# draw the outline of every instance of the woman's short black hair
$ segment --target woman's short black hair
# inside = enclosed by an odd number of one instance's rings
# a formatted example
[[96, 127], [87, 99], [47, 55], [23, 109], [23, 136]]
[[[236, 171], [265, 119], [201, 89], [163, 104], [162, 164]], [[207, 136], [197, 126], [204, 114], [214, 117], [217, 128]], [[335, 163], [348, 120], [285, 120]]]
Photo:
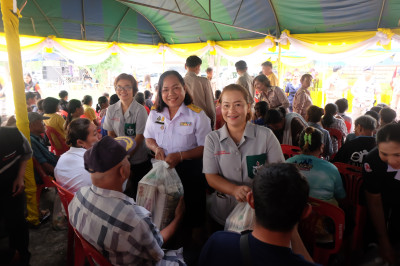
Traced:
[[120, 100], [117, 94], [114, 94], [110, 96], [110, 99], [109, 104], [111, 105], [116, 103]]
[[44, 99], [43, 104], [43, 109], [46, 114], [51, 114], [56, 113], [59, 105], [59, 100], [53, 97], [48, 97]]
[[66, 90], [62, 90], [59, 92], [59, 96], [61, 100], [62, 99], [67, 96], [68, 96], [68, 92]]
[[[158, 84], [156, 101], [155, 102], [155, 110], [158, 112], [162, 112], [163, 108], [169, 106], [163, 101], [162, 97], [162, 93], [163, 83], [165, 78], [172, 75], [173, 76], [177, 77], [180, 84], [184, 87], [185, 83], [183, 78], [178, 72], [174, 70], [170, 70], [163, 73], [160, 77]], [[188, 105], [193, 103], [193, 100], [191, 96], [187, 90], [185, 88], [185, 92], [184, 105]]]
[[85, 95], [82, 101], [83, 104], [88, 105], [92, 102], [93, 104], [93, 101], [92, 96], [88, 95]]
[[73, 147], [78, 147], [77, 145], [77, 141], [79, 140], [86, 141], [88, 134], [89, 136], [89, 132], [88, 130], [92, 122], [89, 120], [85, 118], [80, 118], [73, 120], [69, 125], [67, 129], [66, 144]]
[[400, 129], [400, 123], [391, 123], [389, 124], [388, 124], [379, 129], [376, 136], [377, 142], [377, 144], [384, 142], [396, 142], [400, 144], [400, 133], [399, 135]]
[[317, 123], [321, 121], [321, 118], [324, 114], [324, 109], [321, 108], [315, 105], [310, 105], [312, 106], [309, 106], [306, 112], [306, 114], [307, 112], [308, 122]]

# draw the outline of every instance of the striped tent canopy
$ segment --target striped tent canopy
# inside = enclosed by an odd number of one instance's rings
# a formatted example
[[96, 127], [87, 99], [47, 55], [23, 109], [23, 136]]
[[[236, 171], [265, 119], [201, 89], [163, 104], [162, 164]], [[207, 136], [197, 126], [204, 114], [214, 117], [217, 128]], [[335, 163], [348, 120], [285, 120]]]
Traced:
[[176, 44], [206, 42], [208, 40], [220, 41], [252, 39], [260, 39], [267, 35], [280, 36], [281, 31], [287, 29], [293, 34], [375, 30], [379, 28], [399, 28], [400, 8], [400, 0], [308, 0], [304, 1], [294, 0], [143, 0], [18, 0], [18, 6], [21, 10], [20, 29], [20, 34], [45, 37], [51, 35], [61, 38], [95, 41], [144, 44], [156, 44], [161, 43]]

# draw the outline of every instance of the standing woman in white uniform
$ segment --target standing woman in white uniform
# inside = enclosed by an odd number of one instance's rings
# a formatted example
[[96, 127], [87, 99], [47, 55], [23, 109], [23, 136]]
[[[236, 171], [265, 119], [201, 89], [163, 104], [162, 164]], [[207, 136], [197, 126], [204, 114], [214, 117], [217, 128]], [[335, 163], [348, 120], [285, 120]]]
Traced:
[[184, 226], [190, 228], [201, 227], [205, 221], [205, 178], [202, 172], [202, 160], [204, 147], [204, 143], [206, 135], [211, 132], [210, 120], [202, 109], [192, 104], [193, 100], [188, 92], [182, 76], [177, 71], [167, 71], [161, 75], [158, 85], [156, 102], [151, 111], [146, 126], [144, 134], [147, 147], [155, 153], [155, 158], [159, 160], [165, 160], [170, 166], [170, 168], [175, 168], [182, 182], [184, 189], [184, 197], [186, 208], [184, 222]]
[[148, 150], [145, 144], [143, 133], [145, 128], [146, 122], [148, 116], [145, 108], [133, 99], [138, 91], [137, 83], [134, 77], [128, 74], [122, 73], [115, 80], [114, 85], [116, 93], [121, 101], [109, 106], [103, 126], [104, 129], [108, 131], [108, 135], [114, 138], [121, 136], [129, 136], [134, 138], [136, 143], [136, 147], [130, 154], [131, 172], [126, 189], [124, 193], [131, 197], [136, 198], [137, 185], [141, 178], [151, 170], [152, 166], [149, 157]]
[[209, 185], [217, 191], [211, 197], [210, 217], [211, 217], [212, 230], [223, 230], [226, 219], [238, 202], [244, 202], [252, 184], [254, 176], [259, 168], [266, 163], [284, 162], [284, 157], [279, 143], [272, 131], [268, 128], [250, 123], [251, 114], [249, 93], [241, 85], [231, 84], [224, 88], [219, 100], [221, 105], [222, 115], [226, 123], [222, 128], [207, 135], [205, 143], [203, 159], [203, 170]]

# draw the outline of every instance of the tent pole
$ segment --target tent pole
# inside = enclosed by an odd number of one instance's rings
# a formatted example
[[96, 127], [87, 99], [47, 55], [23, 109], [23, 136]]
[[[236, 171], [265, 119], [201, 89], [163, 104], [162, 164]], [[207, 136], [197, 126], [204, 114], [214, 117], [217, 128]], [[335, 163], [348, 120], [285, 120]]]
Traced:
[[[6, 40], [10, 73], [13, 89], [13, 96], [15, 108], [16, 120], [17, 127], [20, 131], [28, 140], [30, 143], [30, 134], [28, 117], [25, 96], [25, 88], [24, 84], [19, 35], [19, 19], [17, 14], [13, 13], [13, 1], [5, 0], [1, 0], [1, 9]], [[31, 158], [27, 164], [24, 181], [25, 181], [25, 189], [28, 214], [27, 221], [35, 225], [39, 224], [38, 204], [36, 200], [36, 191], [37, 189], [34, 177], [33, 164]]]
[[381, 21], [385, 5], [386, 0], [382, 0], [382, 4], [379, 18], [377, 26], [377, 30], [379, 28]]
[[61, 37], [61, 36], [55, 27], [47, 16], [44, 12], [39, 5], [36, 0], [32, 0], [32, 1], [36, 6], [40, 12], [46, 20], [50, 26], [54, 31], [56, 33], [56, 37]]
[[83, 35], [82, 33], [83, 40], [86, 40], [86, 34], [85, 19], [84, 3], [84, 0], [81, 0], [81, 4], [82, 16], [82, 21]]
[[280, 27], [276, 12], [272, 2], [272, 0], [268, 0], [269, 3], [271, 7], [272, 11], [274, 15], [276, 26], [276, 37], [279, 38], [280, 36]]
[[282, 68], [281, 61], [281, 45], [279, 45], [278, 61], [278, 86], [280, 86], [281, 72]]

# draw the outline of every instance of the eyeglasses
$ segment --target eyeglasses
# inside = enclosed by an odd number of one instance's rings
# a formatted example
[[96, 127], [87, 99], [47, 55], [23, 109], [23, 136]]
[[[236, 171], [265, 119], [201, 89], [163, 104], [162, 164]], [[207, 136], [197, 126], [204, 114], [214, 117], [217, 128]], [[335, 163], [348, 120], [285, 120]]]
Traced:
[[130, 86], [120, 87], [122, 86], [116, 86], [115, 89], [117, 92], [127, 91], [132, 89], [132, 87]]

